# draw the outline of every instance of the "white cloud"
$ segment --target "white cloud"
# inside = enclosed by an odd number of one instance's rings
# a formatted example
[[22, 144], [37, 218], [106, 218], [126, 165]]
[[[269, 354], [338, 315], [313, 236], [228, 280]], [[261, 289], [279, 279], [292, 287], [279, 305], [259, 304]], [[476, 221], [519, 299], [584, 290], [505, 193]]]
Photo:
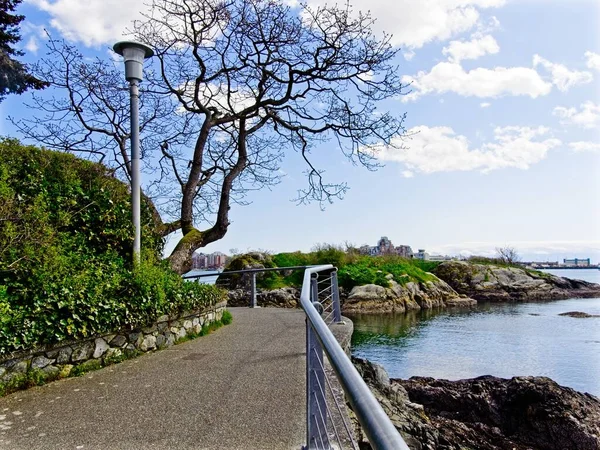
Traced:
[[50, 25], [56, 29], [68, 40], [81, 42], [87, 46], [95, 46], [112, 43], [116, 40], [123, 37], [126, 28], [131, 26], [131, 21], [140, 17], [139, 11], [146, 9], [144, 0], [30, 0], [33, 4], [51, 16]]
[[410, 61], [413, 59], [416, 53], [414, 51], [410, 50], [403, 52], [403, 58], [404, 56], [405, 60]]
[[586, 61], [586, 66], [591, 69], [593, 69], [597, 71], [600, 71], [600, 55], [590, 51], [586, 51], [584, 55], [585, 55]]
[[444, 47], [442, 51], [444, 55], [448, 55], [450, 61], [459, 62], [462, 60], [473, 60], [478, 58], [487, 54], [495, 54], [499, 52], [499, 46], [494, 38], [490, 35], [480, 36], [472, 36], [471, 41], [451, 41], [447, 47]]
[[[480, 14], [480, 10], [502, 7], [507, 0], [397, 0], [392, 3], [388, 0], [355, 0], [352, 5], [356, 11], [370, 11], [377, 20], [374, 26], [377, 31], [385, 31], [393, 34], [392, 43], [397, 46], [419, 48], [429, 42], [446, 40], [460, 33], [468, 31], [477, 26], [483, 26]], [[94, 46], [111, 43], [122, 36], [125, 29], [130, 26], [132, 20], [139, 18], [139, 11], [146, 9], [144, 0], [30, 0], [35, 6], [51, 15], [51, 25], [69, 40], [81, 42], [88, 46]], [[310, 6], [322, 6], [332, 1], [322, 0], [308, 0]], [[296, 0], [284, 0], [284, 3], [295, 6], [300, 2]]]
[[430, 72], [421, 71], [412, 77], [405, 76], [401, 79], [405, 83], [412, 82], [413, 92], [401, 98], [405, 102], [417, 99], [424, 94], [453, 92], [463, 96], [474, 96], [482, 98], [495, 98], [505, 95], [523, 95], [535, 98], [546, 95], [551, 91], [552, 85], [542, 79], [534, 69], [522, 67], [496, 67], [492, 69], [484, 68], [477, 68], [466, 72], [460, 64], [452, 62], [443, 62], [434, 66]]
[[[481, 23], [480, 10], [499, 7], [505, 4], [507, 0], [396, 0], [392, 2], [388, 0], [355, 0], [351, 3], [356, 11], [370, 11], [373, 17], [377, 19], [375, 30], [393, 34], [392, 43], [397, 46], [404, 46], [414, 49], [433, 41], [444, 41], [460, 33], [468, 31]], [[329, 0], [308, 0], [308, 4], [312, 6], [336, 3]], [[338, 0], [339, 5], [346, 2]]]
[[409, 130], [410, 138], [404, 141], [398, 141], [396, 147], [381, 147], [375, 151], [375, 155], [379, 160], [403, 163], [410, 172], [429, 173], [455, 171], [470, 171], [474, 170], [484, 172], [505, 168], [513, 168], [526, 169], [545, 158], [549, 150], [561, 144], [559, 140], [549, 136], [549, 129], [544, 127], [535, 128], [514, 126], [494, 128], [494, 141], [484, 144], [479, 148], [471, 148], [468, 139], [464, 136], [456, 134], [452, 128], [419, 126]]
[[576, 152], [600, 152], [600, 142], [578, 141], [580, 142], [575, 142], [569, 143], [569, 147]]
[[35, 36], [31, 36], [28, 40], [25, 46], [25, 47], [28, 51], [33, 53], [35, 54], [39, 48], [38, 41], [37, 43], [37, 39]]
[[558, 89], [564, 92], [568, 91], [572, 87], [581, 84], [589, 83], [593, 80], [593, 76], [590, 72], [584, 71], [574, 71], [570, 70], [565, 66], [561, 64], [551, 62], [536, 54], [533, 58], [533, 66], [535, 67], [540, 66], [547, 70], [551, 74], [552, 82]]
[[553, 115], [557, 116], [561, 118], [561, 123], [567, 125], [575, 125], [590, 129], [590, 128], [594, 128], [600, 125], [600, 104], [594, 104], [591, 100], [580, 105], [580, 110], [574, 107], [570, 108], [559, 106], [554, 108]]
[[402, 171], [402, 176], [406, 178], [410, 178], [414, 177], [414, 173], [412, 171], [406, 170], [404, 171]]
[[487, 102], [482, 102], [481, 104], [480, 102], [480, 107], [483, 108], [487, 108], [491, 106], [491, 103]]

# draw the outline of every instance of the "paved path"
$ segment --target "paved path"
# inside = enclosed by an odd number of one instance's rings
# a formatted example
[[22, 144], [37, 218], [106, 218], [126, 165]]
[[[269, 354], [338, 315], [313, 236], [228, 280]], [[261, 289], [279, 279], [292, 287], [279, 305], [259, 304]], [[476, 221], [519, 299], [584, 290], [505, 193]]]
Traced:
[[259, 309], [231, 308], [234, 318], [233, 323], [207, 336], [90, 373], [83, 377], [63, 380], [0, 398], [0, 449], [21, 450], [97, 449], [102, 450], [148, 449], [299, 450], [304, 440], [305, 390], [305, 347], [304, 314], [297, 310], [266, 308]]

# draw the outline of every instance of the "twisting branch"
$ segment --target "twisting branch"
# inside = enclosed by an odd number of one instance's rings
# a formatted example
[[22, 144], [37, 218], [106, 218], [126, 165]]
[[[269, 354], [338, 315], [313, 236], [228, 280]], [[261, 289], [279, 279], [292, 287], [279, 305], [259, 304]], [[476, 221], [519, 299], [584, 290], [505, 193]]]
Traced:
[[[193, 251], [225, 236], [229, 226], [229, 211], [232, 204], [248, 204], [247, 193], [279, 183], [279, 166], [285, 153], [297, 151], [307, 166], [307, 188], [299, 190], [298, 202], [318, 201], [321, 205], [343, 196], [348, 187], [344, 181], [329, 181], [310, 156], [326, 148], [320, 144], [331, 141], [346, 158], [371, 170], [379, 167], [373, 153], [382, 146], [393, 146], [405, 133], [402, 117], [377, 109], [381, 102], [404, 94], [398, 68], [391, 64], [398, 52], [390, 45], [390, 35], [374, 36], [371, 15], [353, 11], [350, 5], [290, 8], [282, 2], [267, 0], [152, 0], [144, 19], [134, 24], [132, 34], [135, 39], [152, 47], [155, 53], [154, 63], [146, 70], [141, 98], [144, 168], [152, 178], [146, 189], [164, 216], [170, 219], [168, 226], [156, 219], [164, 233], [180, 227], [183, 237], [170, 257], [172, 267], [181, 273], [189, 269]], [[34, 106], [41, 113], [37, 118], [17, 123], [23, 133], [51, 147], [86, 153], [92, 158], [99, 158], [128, 174], [129, 164], [126, 148], [129, 124], [126, 86], [114, 64], [104, 61], [82, 62], [72, 47], [51, 41], [50, 52], [55, 56], [38, 65], [37, 74], [68, 95], [50, 99], [34, 98]]]

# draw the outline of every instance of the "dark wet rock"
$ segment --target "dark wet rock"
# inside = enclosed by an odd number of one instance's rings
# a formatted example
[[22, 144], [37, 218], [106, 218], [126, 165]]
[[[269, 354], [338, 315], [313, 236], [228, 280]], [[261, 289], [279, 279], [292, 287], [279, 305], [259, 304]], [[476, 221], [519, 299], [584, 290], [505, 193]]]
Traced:
[[439, 380], [431, 378], [414, 377], [408, 380], [388, 380], [381, 373], [382, 369], [367, 361], [353, 358], [355, 365], [409, 445], [410, 449], [470, 450], [600, 450], [600, 401], [597, 397], [561, 386], [546, 377], [517, 377], [506, 379], [489, 376], [457, 381]]
[[411, 401], [423, 405], [425, 413], [440, 433], [440, 442], [457, 445], [449, 448], [497, 449], [600, 450], [600, 400], [592, 395], [580, 393], [572, 389], [563, 387], [546, 377], [516, 377], [509, 379], [485, 376], [473, 379], [454, 381], [415, 377], [408, 380], [393, 380], [405, 388]]
[[[424, 414], [423, 407], [410, 401], [407, 391], [399, 383], [391, 383], [385, 369], [379, 365], [357, 358], [352, 358], [353, 363], [363, 378], [367, 383], [384, 410], [407, 444], [411, 449], [426, 450], [442, 449], [439, 445], [439, 432], [432, 426], [428, 417]], [[366, 437], [354, 417], [355, 434], [362, 450], [371, 449]]]
[[577, 318], [585, 318], [600, 317], [600, 315], [596, 315], [578, 311], [572, 311], [568, 312], [560, 313], [559, 316], [567, 316]]

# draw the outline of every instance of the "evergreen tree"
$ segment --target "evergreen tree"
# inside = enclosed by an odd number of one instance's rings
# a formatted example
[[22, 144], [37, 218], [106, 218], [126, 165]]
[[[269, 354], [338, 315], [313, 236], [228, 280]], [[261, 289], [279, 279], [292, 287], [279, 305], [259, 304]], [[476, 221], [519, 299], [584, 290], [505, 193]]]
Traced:
[[41, 89], [47, 86], [47, 83], [39, 80], [29, 73], [27, 66], [16, 60], [15, 58], [23, 55], [23, 52], [15, 49], [14, 47], [21, 39], [18, 28], [18, 26], [24, 19], [23, 15], [14, 14], [15, 9], [22, 0], [0, 0], [0, 103], [9, 93], [15, 93], [20, 94], [31, 88], [36, 89]]

